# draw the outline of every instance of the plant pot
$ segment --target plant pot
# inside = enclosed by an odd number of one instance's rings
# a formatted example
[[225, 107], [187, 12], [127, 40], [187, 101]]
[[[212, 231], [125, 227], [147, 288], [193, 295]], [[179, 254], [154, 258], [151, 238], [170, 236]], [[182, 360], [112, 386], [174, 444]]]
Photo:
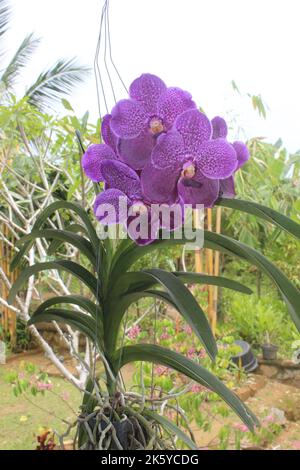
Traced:
[[257, 360], [252, 351], [250, 345], [245, 341], [241, 340], [237, 340], [233, 343], [237, 345], [241, 348], [241, 351], [239, 352], [235, 355], [231, 357], [232, 362], [234, 362], [237, 366], [242, 368], [247, 372], [249, 373], [254, 371], [258, 366]]
[[266, 360], [276, 360], [277, 358], [277, 356], [278, 346], [277, 346], [273, 344], [264, 344], [261, 346], [262, 350], [263, 359]]

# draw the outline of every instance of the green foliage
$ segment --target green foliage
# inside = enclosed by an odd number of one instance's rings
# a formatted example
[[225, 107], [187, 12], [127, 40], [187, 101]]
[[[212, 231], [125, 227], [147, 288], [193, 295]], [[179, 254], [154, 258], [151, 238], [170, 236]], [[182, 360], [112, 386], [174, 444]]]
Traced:
[[[156, 344], [121, 345], [118, 350], [118, 340], [122, 326], [122, 320], [127, 309], [140, 298], [149, 296], [163, 300], [175, 307], [202, 342], [210, 357], [216, 358], [217, 348], [204, 313], [184, 284], [191, 281], [191, 275], [180, 273], [171, 273], [157, 269], [129, 272], [136, 261], [155, 250], [186, 242], [174, 239], [157, 241], [151, 245], [140, 247], [127, 240], [123, 240], [114, 248], [110, 239], [100, 241], [89, 219], [81, 209], [73, 203], [62, 202], [50, 204], [40, 215], [31, 234], [27, 236], [20, 242], [23, 247], [21, 252], [23, 257], [36, 238], [54, 238], [76, 246], [86, 258], [87, 268], [66, 260], [56, 260], [52, 262], [40, 263], [24, 269], [10, 293], [9, 302], [13, 301], [18, 291], [31, 275], [50, 269], [66, 270], [82, 281], [95, 301], [95, 308], [91, 308], [76, 296], [69, 298], [57, 298], [50, 303], [45, 303], [33, 313], [29, 324], [35, 324], [41, 321], [61, 321], [70, 325], [90, 338], [105, 357], [107, 362], [106, 367], [108, 392], [113, 394], [116, 385], [110, 374], [116, 375], [124, 364], [138, 361], [158, 363], [183, 374], [220, 396], [232, 407], [250, 429], [257, 423], [256, 419], [251, 412], [219, 379], [206, 368], [181, 354]], [[296, 324], [300, 325], [299, 314], [300, 294], [280, 270], [257, 251], [241, 243], [224, 236], [208, 232], [205, 235], [205, 246], [232, 254], [250, 262], [264, 270], [278, 288], [289, 308], [292, 317]], [[51, 229], [43, 227], [52, 212], [66, 207], [78, 215], [85, 229], [81, 231], [85, 236], [66, 231], [57, 231], [57, 236]], [[276, 212], [269, 213], [267, 208], [255, 207], [256, 215], [263, 219], [267, 216], [271, 223], [276, 224], [297, 236], [299, 228]], [[51, 305], [79, 303], [85, 308], [86, 314], [60, 308], [49, 308]], [[249, 205], [241, 202], [239, 209], [249, 211]], [[21, 260], [18, 254], [12, 265], [17, 266]], [[226, 368], [230, 363], [222, 361], [222, 369]], [[199, 278], [199, 282], [209, 282], [208, 278], [203, 279]], [[97, 313], [96, 304], [100, 307]]]
[[[39, 109], [52, 106], [62, 99], [63, 95], [70, 93], [77, 84], [82, 83], [89, 73], [90, 69], [77, 63], [76, 59], [59, 60], [47, 70], [41, 73], [36, 80], [27, 90], [24, 97], [34, 106]], [[31, 59], [40, 42], [40, 40], [31, 33], [24, 38], [17, 50], [8, 64], [5, 68], [1, 67], [0, 84], [0, 88], [6, 103], [10, 102], [12, 90], [17, 79], [21, 76], [22, 70], [28, 63]], [[0, 52], [0, 59], [5, 54], [3, 40], [7, 31], [10, 18], [11, 9], [7, 0], [0, 0], [0, 45], [2, 49]]]
[[298, 332], [287, 317], [283, 302], [269, 295], [265, 295], [260, 298], [254, 296], [241, 300], [234, 293], [229, 296], [225, 293], [224, 298], [228, 328], [235, 337], [241, 337], [257, 348], [262, 344], [266, 342], [266, 335], [269, 335], [271, 341], [279, 346], [282, 353], [291, 356], [291, 344], [298, 336]]

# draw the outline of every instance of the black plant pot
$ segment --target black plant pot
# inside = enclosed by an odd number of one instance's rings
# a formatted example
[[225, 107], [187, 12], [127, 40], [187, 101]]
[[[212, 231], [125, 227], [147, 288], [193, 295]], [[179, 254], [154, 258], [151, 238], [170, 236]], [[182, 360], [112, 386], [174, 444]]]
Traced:
[[262, 355], [264, 360], [276, 360], [277, 358], [277, 356], [278, 346], [277, 346], [273, 344], [266, 343], [261, 346], [262, 350]]
[[235, 355], [231, 357], [232, 362], [234, 362], [237, 366], [242, 368], [248, 373], [252, 372], [258, 367], [258, 363], [256, 358], [253, 353], [250, 346], [246, 341], [240, 340], [236, 340], [234, 343], [240, 347], [241, 349], [242, 350]]

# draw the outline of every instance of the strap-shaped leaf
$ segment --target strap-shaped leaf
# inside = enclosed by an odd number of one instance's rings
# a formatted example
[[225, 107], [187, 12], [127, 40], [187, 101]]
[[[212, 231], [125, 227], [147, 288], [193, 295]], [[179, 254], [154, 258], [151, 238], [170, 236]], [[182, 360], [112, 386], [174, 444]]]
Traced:
[[288, 217], [272, 209], [262, 205], [254, 202], [236, 199], [227, 199], [225, 198], [220, 200], [216, 203], [221, 206], [245, 212], [263, 219], [269, 222], [283, 230], [293, 235], [300, 240], [300, 225]]
[[125, 313], [131, 304], [143, 298], [153, 298], [164, 302], [170, 305], [177, 310], [177, 307], [167, 292], [156, 290], [141, 290], [139, 291], [133, 292], [124, 295], [117, 299], [112, 303], [110, 305], [104, 320], [105, 330], [105, 338], [106, 350], [111, 352], [115, 349], [121, 323]]
[[249, 429], [253, 430], [255, 425], [259, 424], [257, 419], [248, 407], [215, 376], [210, 372], [201, 366], [181, 355], [175, 352], [157, 345], [142, 344], [131, 346], [126, 346], [118, 350], [113, 357], [113, 366], [116, 372], [127, 363], [138, 361], [146, 361], [154, 363], [158, 363], [171, 368], [183, 374], [211, 390], [219, 395], [235, 412], [248, 427]]
[[51, 309], [47, 310], [43, 313], [33, 315], [28, 322], [28, 326], [33, 325], [43, 322], [49, 322], [54, 321], [66, 324], [70, 326], [76, 330], [81, 332], [91, 340], [98, 343], [98, 338], [96, 337], [95, 320], [91, 317], [87, 315], [81, 313], [77, 311], [73, 311], [62, 309]]
[[76, 305], [80, 307], [89, 313], [94, 319], [98, 321], [98, 320], [102, 322], [102, 311], [99, 305], [94, 302], [86, 297], [79, 295], [67, 295], [63, 296], [59, 296], [50, 298], [41, 304], [39, 306], [32, 315], [38, 315], [42, 313], [50, 307], [61, 304], [67, 304]]
[[[208, 231], [204, 231], [204, 247], [224, 252], [241, 258], [248, 261], [262, 270], [274, 283], [279, 290], [287, 306], [293, 320], [298, 330], [300, 331], [300, 292], [289, 280], [282, 271], [258, 251], [238, 241], [220, 234], [218, 234]], [[111, 273], [112, 281], [122, 273], [130, 268], [133, 263], [145, 255], [156, 249], [163, 249], [169, 246], [190, 243], [192, 240], [169, 238], [171, 239], [160, 240], [144, 247], [132, 245], [131, 249], [120, 256], [118, 264], [118, 274], [116, 270]]]
[[29, 234], [23, 237], [17, 241], [17, 246], [21, 246], [25, 243], [33, 241], [40, 238], [59, 240], [59, 241], [71, 244], [79, 250], [81, 254], [85, 255], [89, 260], [95, 268], [96, 262], [96, 257], [91, 242], [79, 235], [70, 231], [55, 229], [44, 229], [42, 230], [34, 230]]
[[144, 409], [142, 414], [148, 418], [152, 419], [158, 423], [164, 428], [173, 434], [177, 435], [178, 438], [186, 444], [189, 448], [193, 450], [197, 450], [198, 448], [196, 443], [189, 437], [177, 426], [175, 424], [165, 417], [149, 409], [145, 408]]
[[8, 299], [8, 303], [12, 304], [18, 292], [31, 276], [47, 270], [59, 270], [66, 271], [70, 273], [76, 277], [89, 288], [96, 298], [99, 294], [97, 286], [97, 279], [88, 270], [76, 263], [71, 261], [65, 260], [55, 260], [57, 261], [50, 262], [38, 263], [32, 266], [30, 266], [24, 269], [13, 285], [10, 291]]
[[[156, 284], [160, 284], [165, 290], [168, 295], [167, 301], [172, 304], [190, 326], [203, 344], [209, 355], [213, 360], [217, 352], [216, 343], [210, 328], [206, 315], [186, 286], [181, 282], [180, 277], [168, 272], [156, 269], [142, 271], [138, 273], [133, 272], [123, 275], [116, 284], [116, 288], [112, 289], [110, 305], [105, 316], [105, 325], [107, 348], [110, 351], [114, 348], [117, 336], [117, 331], [126, 310], [131, 303], [143, 297], [150, 296], [162, 297], [160, 293], [155, 291], [149, 292], [148, 289]], [[123, 292], [127, 294], [122, 296]]]
[[[90, 236], [89, 235], [85, 227], [84, 226], [79, 224], [74, 223], [65, 226], [65, 230], [75, 233], [80, 233], [84, 234], [88, 237]], [[56, 239], [51, 242], [48, 248], [47, 252], [48, 256], [54, 255], [63, 243], [62, 241]]]
[[195, 298], [188, 289], [181, 281], [180, 279], [173, 274], [159, 269], [152, 269], [143, 271], [154, 278], [167, 292], [180, 313], [188, 324], [189, 324], [204, 346], [211, 359], [214, 359], [218, 351], [217, 346], [206, 315], [197, 302]]
[[177, 277], [184, 283], [193, 284], [202, 284], [213, 285], [226, 288], [240, 292], [249, 295], [253, 293], [253, 291], [247, 287], [240, 283], [220, 276], [213, 276], [202, 274], [187, 272], [182, 272], [179, 271], [172, 273]]
[[[67, 201], [56, 201], [44, 209], [39, 215], [34, 225], [32, 230], [39, 230], [47, 220], [50, 216], [58, 210], [63, 209], [70, 210], [76, 213], [81, 219], [89, 234], [90, 240], [95, 250], [97, 250], [100, 242], [98, 238], [97, 234], [91, 221], [85, 210], [78, 204]], [[23, 245], [20, 250], [15, 256], [12, 261], [10, 266], [11, 272], [19, 265], [22, 260], [24, 256], [29, 250], [33, 244], [33, 240]]]
[[259, 252], [245, 244], [224, 236], [211, 232], [205, 232], [205, 246], [214, 249], [219, 250], [241, 257], [260, 268], [274, 283], [277, 287], [281, 294], [283, 299], [286, 303], [291, 316], [298, 330], [300, 331], [300, 292], [289, 280], [284, 273]]

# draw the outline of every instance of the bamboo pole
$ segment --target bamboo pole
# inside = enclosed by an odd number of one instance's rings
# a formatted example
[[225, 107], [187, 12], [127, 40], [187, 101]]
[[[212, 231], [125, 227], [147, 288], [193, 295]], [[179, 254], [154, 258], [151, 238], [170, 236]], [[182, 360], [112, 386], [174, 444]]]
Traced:
[[[11, 345], [14, 346], [16, 342], [16, 321], [17, 321], [15, 312], [13, 312], [7, 307], [2, 307], [2, 320], [1, 322], [4, 333], [9, 333]], [[0, 247], [0, 261], [2, 268], [8, 279], [10, 279], [13, 283], [16, 278], [16, 273], [11, 273], [9, 267], [11, 259], [13, 255], [11, 248], [6, 244], [4, 240], [1, 240]], [[2, 282], [1, 293], [2, 296], [6, 301], [10, 292], [4, 282]], [[9, 240], [10, 236], [8, 227], [4, 223], [2, 226], [2, 232], [5, 238]]]
[[[215, 325], [214, 323], [213, 328], [213, 330], [215, 330], [217, 325], [217, 321], [218, 301], [218, 287], [214, 286], [213, 304]], [[216, 233], [220, 235], [221, 229], [222, 210], [221, 207], [217, 207], [216, 218]], [[220, 252], [216, 250], [215, 254], [214, 263], [214, 275], [217, 276], [219, 275], [220, 263]]]
[[[208, 312], [211, 325], [213, 333], [215, 334], [216, 326], [216, 313], [214, 310], [214, 286], [210, 285], [208, 287]], [[210, 276], [214, 274], [213, 261], [213, 252], [211, 249], [207, 249], [207, 268], [208, 268], [207, 272]], [[212, 232], [212, 209], [207, 209], [207, 229]]]
[[[196, 248], [195, 253], [195, 265], [196, 273], [202, 273], [203, 271], [203, 253], [202, 249], [198, 248]], [[194, 225], [195, 229], [200, 229], [201, 226], [199, 218], [200, 215], [198, 210], [196, 209], [194, 209], [193, 214], [194, 221]]]

